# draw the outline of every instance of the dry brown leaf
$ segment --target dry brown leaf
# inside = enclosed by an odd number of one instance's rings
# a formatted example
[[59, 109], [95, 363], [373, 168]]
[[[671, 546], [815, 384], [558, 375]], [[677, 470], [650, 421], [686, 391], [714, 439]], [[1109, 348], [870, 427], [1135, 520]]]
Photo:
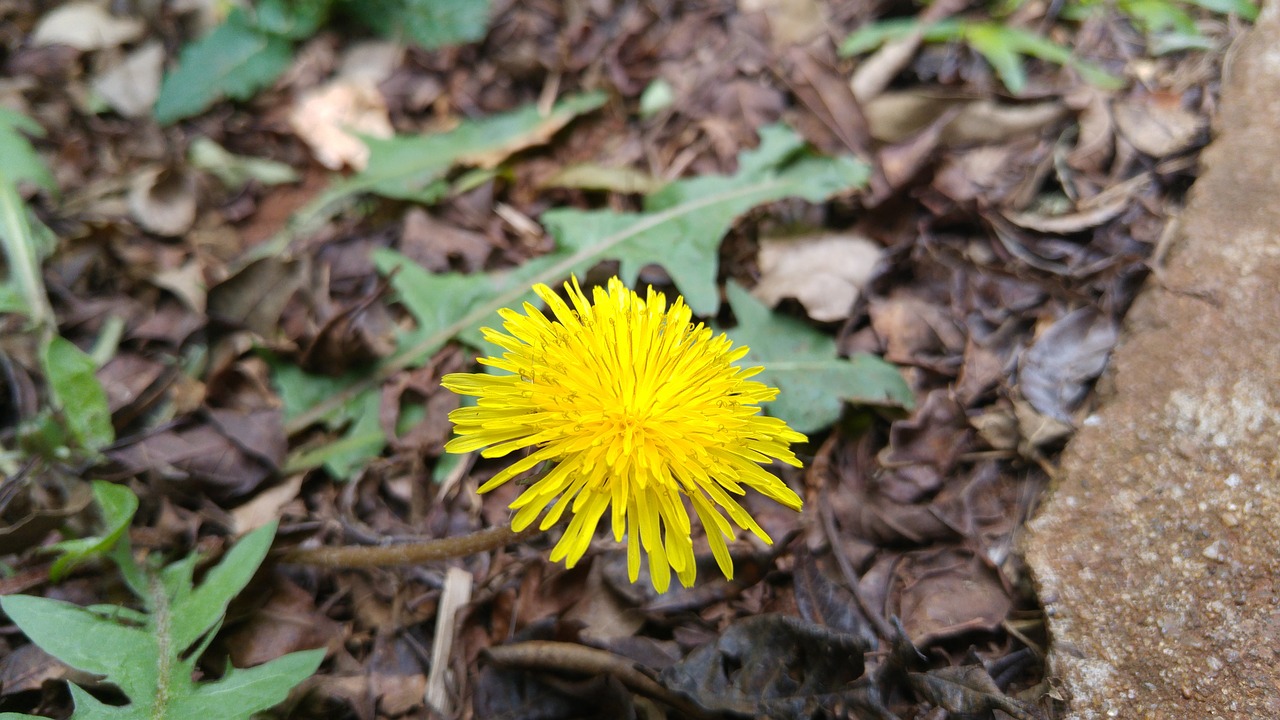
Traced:
[[93, 79], [92, 87], [116, 112], [125, 117], [136, 118], [148, 116], [159, 94], [165, 56], [164, 45], [157, 40], [146, 43], [126, 56], [119, 64], [105, 71]]
[[1206, 118], [1182, 107], [1175, 98], [1153, 96], [1142, 100], [1123, 100], [1112, 105], [1112, 112], [1116, 126], [1121, 136], [1141, 152], [1155, 158], [1161, 158], [1181, 152], [1189, 148], [1199, 137], [1206, 127]]
[[196, 185], [194, 176], [184, 170], [154, 167], [144, 170], [135, 176], [130, 188], [128, 203], [131, 215], [143, 229], [161, 236], [176, 236], [184, 234], [194, 224], [197, 211]]
[[370, 149], [354, 133], [380, 138], [391, 138], [393, 132], [385, 102], [376, 86], [357, 79], [339, 78], [305, 93], [298, 99], [289, 117], [289, 122], [294, 131], [311, 149], [317, 161], [334, 171], [347, 166], [362, 171], [368, 163]]
[[232, 530], [235, 536], [240, 537], [279, 518], [281, 510], [298, 496], [306, 473], [296, 473], [277, 485], [259, 493], [251, 500], [229, 511], [233, 521]]
[[791, 46], [804, 44], [824, 34], [827, 28], [829, 13], [825, 4], [814, 0], [739, 0], [738, 7], [744, 13], [761, 12], [769, 21], [771, 43], [775, 50], [781, 51]]
[[899, 142], [926, 128], [950, 110], [959, 106], [960, 111], [942, 132], [942, 143], [950, 147], [1005, 141], [1017, 135], [1037, 130], [1063, 117], [1068, 110], [1058, 101], [1050, 101], [1028, 104], [1010, 104], [926, 91], [885, 92], [865, 104], [864, 111], [872, 137], [881, 142]]
[[752, 293], [771, 307], [788, 297], [798, 300], [814, 320], [829, 322], [845, 319], [873, 272], [883, 253], [878, 245], [864, 237], [848, 234], [830, 234], [788, 239], [766, 239], [761, 241], [758, 261], [762, 277]]
[[31, 44], [38, 46], [60, 44], [70, 46], [83, 51], [90, 51], [114, 47], [136, 40], [146, 31], [145, 23], [141, 19], [114, 16], [100, 3], [84, 1], [67, 3], [46, 14], [37, 24], [31, 35]]

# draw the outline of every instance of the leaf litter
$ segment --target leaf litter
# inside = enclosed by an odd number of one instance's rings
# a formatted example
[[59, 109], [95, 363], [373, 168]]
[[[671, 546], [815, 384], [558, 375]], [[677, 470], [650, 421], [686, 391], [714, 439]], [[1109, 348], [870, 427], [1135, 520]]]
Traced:
[[[1087, 85], [1075, 73], [1081, 64], [1009, 59], [969, 23], [970, 50], [905, 39], [864, 60], [842, 60], [834, 49], [881, 9], [780, 2], [567, 5], [495, 3], [487, 37], [449, 48], [387, 48], [364, 59], [378, 71], [362, 88], [378, 126], [356, 146], [295, 131], [296, 113], [359, 47], [339, 30], [304, 39], [233, 17], [220, 38], [175, 54], [191, 30], [164, 13], [142, 23], [81, 2], [42, 15], [26, 6], [13, 10], [32, 38], [4, 34], [14, 86], [0, 91], [0, 138], [12, 208], [23, 251], [41, 258], [45, 224], [57, 239], [42, 276], [64, 339], [43, 358], [21, 343], [22, 316], [4, 315], [4, 448], [81, 447], [69, 457], [0, 458], [0, 560], [12, 571], [0, 588], [88, 604], [118, 601], [128, 592], [90, 561], [52, 582], [45, 547], [91, 528], [84, 477], [111, 477], [141, 496], [131, 541], [166, 556], [215, 545], [281, 518], [280, 543], [384, 543], [459, 533], [505, 521], [510, 493], [478, 502], [473, 490], [499, 468], [492, 460], [441, 461], [449, 404], [438, 377], [467, 368], [481, 325], [537, 281], [612, 273], [683, 293], [698, 313], [749, 345], [783, 395], [771, 408], [811, 435], [806, 469], [782, 476], [809, 500], [800, 518], [746, 504], [779, 543], [769, 551], [740, 541], [733, 548], [738, 575], [660, 596], [625, 581], [625, 563], [606, 541], [573, 571], [547, 563], [545, 538], [456, 563], [472, 591], [443, 638], [438, 618], [451, 574], [436, 565], [356, 573], [266, 563], [207, 651], [243, 667], [322, 647], [327, 661], [276, 715], [415, 719], [446, 705], [454, 717], [829, 717], [1060, 716], [1042, 655], [1047, 640], [1015, 539], [1052, 472], [1054, 452], [1091, 410], [1091, 392], [1169, 214], [1179, 207], [1213, 108], [1220, 54], [1172, 53], [1145, 61], [1134, 89]], [[76, 675], [17, 634], [0, 637], [0, 710], [67, 714], [70, 695], [42, 682]], [[1078, 56], [1117, 74], [1144, 31], [1111, 14], [1065, 24]], [[222, 88], [201, 85], [189, 76], [213, 41], [245, 75]], [[152, 72], [157, 41], [178, 64], [164, 87]], [[859, 240], [859, 249], [780, 241], [796, 235]], [[77, 418], [59, 438], [49, 402]], [[1009, 21], [1033, 28], [1039, 10], [1030, 4]], [[73, 13], [103, 21], [87, 35]], [[342, 107], [334, 127], [359, 128]], [[11, 263], [4, 291], [22, 286]], [[924, 10], [931, 23], [959, 10]]]

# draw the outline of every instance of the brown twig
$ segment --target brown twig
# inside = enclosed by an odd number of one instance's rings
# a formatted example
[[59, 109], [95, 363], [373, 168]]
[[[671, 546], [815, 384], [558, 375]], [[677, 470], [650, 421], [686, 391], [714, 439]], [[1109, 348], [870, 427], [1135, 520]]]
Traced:
[[374, 546], [336, 546], [312, 548], [296, 548], [285, 554], [284, 562], [312, 565], [333, 568], [361, 568], [407, 566], [439, 561], [493, 550], [516, 543], [534, 534], [537, 530], [514, 531], [508, 525], [478, 531], [471, 534], [416, 542]]
[[493, 662], [503, 666], [542, 671], [557, 671], [595, 676], [607, 673], [614, 676], [631, 691], [669, 705], [684, 716], [694, 718], [719, 717], [664, 686], [639, 669], [633, 661], [613, 653], [572, 643], [545, 641], [529, 641], [515, 644], [490, 647], [485, 652]]

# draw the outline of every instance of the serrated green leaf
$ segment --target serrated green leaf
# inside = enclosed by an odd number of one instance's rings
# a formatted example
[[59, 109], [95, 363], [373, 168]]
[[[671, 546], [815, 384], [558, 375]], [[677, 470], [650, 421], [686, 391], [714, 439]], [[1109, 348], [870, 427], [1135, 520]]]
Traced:
[[398, 370], [418, 364], [456, 336], [478, 344], [478, 327], [494, 324], [497, 311], [534, 297], [528, 288], [535, 283], [555, 283], [571, 273], [582, 273], [604, 260], [620, 260], [623, 282], [632, 283], [645, 263], [661, 263], [673, 277], [689, 305], [699, 314], [712, 314], [719, 303], [715, 280], [718, 245], [733, 221], [756, 205], [797, 196], [816, 203], [842, 191], [858, 188], [869, 178], [869, 167], [851, 158], [825, 158], [812, 155], [795, 132], [781, 125], [762, 129], [760, 146], [739, 156], [739, 172], [732, 176], [710, 176], [674, 182], [646, 198], [644, 213], [617, 213], [606, 211], [551, 210], [540, 219], [557, 240], [556, 250], [505, 273], [484, 275], [432, 274], [390, 250], [373, 253], [375, 264], [383, 274], [397, 269], [391, 283], [420, 326], [402, 340], [400, 349], [371, 375], [294, 416], [287, 428], [296, 430], [328, 417], [339, 407], [346, 406]]
[[106, 394], [95, 374], [96, 368], [92, 358], [66, 339], [55, 336], [43, 348], [41, 361], [54, 405], [60, 411], [73, 438], [83, 447], [90, 450], [98, 450], [114, 442], [115, 435]]
[[836, 194], [862, 187], [869, 177], [868, 165], [847, 157], [825, 158], [810, 154], [801, 138], [786, 126], [776, 125], [760, 129], [761, 145], [740, 155], [738, 172], [731, 176], [711, 175], [673, 182], [645, 198], [645, 212], [631, 213], [562, 209], [545, 212], [541, 220], [561, 246], [572, 248], [582, 258], [571, 270], [581, 273], [602, 259], [619, 260], [622, 282], [632, 285], [646, 264], [658, 264], [666, 268], [695, 314], [711, 315], [719, 304], [716, 285], [717, 253], [721, 241], [737, 218], [758, 205], [792, 197], [819, 203]]
[[333, 190], [345, 195], [368, 192], [392, 198], [428, 202], [438, 199], [444, 187], [438, 183], [454, 165], [482, 164], [488, 158], [500, 158], [531, 145], [544, 141], [575, 117], [600, 107], [608, 98], [603, 92], [591, 92], [567, 97], [555, 104], [550, 112], [544, 115], [535, 106], [527, 106], [511, 112], [467, 122], [448, 132], [414, 136], [401, 136], [389, 139], [364, 138], [371, 155], [365, 169]]
[[60, 542], [50, 546], [45, 550], [60, 553], [50, 570], [50, 578], [56, 582], [76, 565], [90, 558], [107, 554], [127, 531], [138, 506], [138, 497], [126, 487], [103, 481], [93, 481], [93, 494], [103, 522], [103, 531], [100, 535]]
[[464, 122], [454, 130], [442, 133], [381, 139], [363, 138], [372, 153], [365, 170], [345, 180], [339, 180], [296, 213], [286, 230], [239, 259], [237, 268], [243, 268], [255, 261], [284, 253], [294, 237], [315, 230], [365, 192], [422, 203], [435, 202], [454, 190], [445, 179], [447, 173], [456, 166], [497, 164], [512, 153], [546, 141], [573, 118], [601, 106], [608, 99], [604, 93], [595, 92], [564, 97], [545, 116], [532, 106], [483, 119]]
[[245, 536], [207, 575], [199, 588], [190, 584], [197, 556], [190, 556], [130, 586], [144, 596], [149, 613], [101, 605], [84, 608], [47, 598], [20, 596], [0, 597], [0, 607], [34, 643], [72, 667], [103, 676], [129, 696], [129, 705], [107, 706], [73, 684], [70, 689], [75, 705], [74, 719], [153, 720], [157, 718], [200, 718], [207, 720], [246, 718], [283, 700], [291, 688], [315, 671], [326, 653], [322, 649], [290, 654], [246, 671], [230, 668], [220, 680], [199, 683], [192, 680], [196, 663], [205, 652], [222, 621], [229, 599], [242, 589], [262, 561], [275, 533], [272, 525]]
[[183, 48], [177, 68], [167, 74], [162, 83], [154, 111], [155, 119], [163, 125], [199, 114], [223, 97], [243, 101], [271, 83], [287, 68], [291, 60], [292, 45], [287, 38], [262, 31], [253, 26], [242, 9], [235, 8], [224, 22], [207, 35]]
[[14, 183], [29, 182], [52, 193], [57, 193], [58, 189], [55, 179], [27, 137], [45, 137], [45, 131], [37, 122], [18, 112], [0, 106], [0, 158], [4, 158], [4, 174], [9, 182]]
[[187, 648], [220, 621], [231, 599], [247, 585], [269, 550], [275, 534], [276, 524], [271, 523], [243, 537], [226, 555], [221, 562], [206, 574], [203, 582], [189, 593], [176, 594], [170, 605], [172, 642], [178, 647]]
[[157, 686], [156, 639], [148, 629], [124, 626], [81, 607], [63, 601], [31, 596], [14, 595], [0, 598], [0, 607], [31, 641], [63, 662], [82, 671], [107, 676], [127, 694], [136, 698]]
[[766, 412], [782, 419], [799, 432], [810, 433], [827, 426], [839, 418], [844, 402], [908, 408], [914, 403], [912, 393], [896, 367], [872, 355], [860, 354], [848, 359], [838, 357], [837, 346], [833, 339], [801, 321], [774, 313], [731, 280], [726, 287], [727, 296], [739, 325], [726, 333], [733, 342], [751, 348], [742, 365], [761, 365], [766, 369], [755, 379], [780, 389], [778, 399], [766, 405]]
[[[249, 669], [228, 668], [227, 673], [219, 680], [195, 685], [190, 695], [177, 697], [171, 705], [167, 716], [173, 718], [198, 718], [202, 720], [239, 720], [278, 704], [286, 699], [290, 689], [316, 672], [325, 656], [324, 648], [292, 653]], [[235, 704], [225, 703], [225, 697], [235, 697]]]

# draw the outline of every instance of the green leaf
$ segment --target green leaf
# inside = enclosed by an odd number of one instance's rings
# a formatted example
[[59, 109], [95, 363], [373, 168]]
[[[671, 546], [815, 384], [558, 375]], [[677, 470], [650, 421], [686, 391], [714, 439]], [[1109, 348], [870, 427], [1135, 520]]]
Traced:
[[56, 582], [76, 565], [90, 558], [100, 556], [110, 551], [127, 531], [138, 506], [138, 497], [126, 487], [103, 481], [92, 481], [93, 492], [104, 526], [102, 534], [94, 536], [65, 541], [49, 546], [45, 550], [62, 553], [50, 569], [50, 578]]
[[1234, 14], [1249, 22], [1256, 21], [1259, 13], [1258, 4], [1249, 0], [1186, 0], [1191, 4], [1219, 14]]
[[782, 419], [799, 432], [810, 433], [827, 426], [839, 418], [844, 402], [909, 408], [913, 403], [913, 395], [896, 367], [872, 355], [860, 354], [848, 359], [838, 357], [835, 340], [799, 320], [772, 312], [733, 281], [726, 285], [727, 296], [739, 325], [726, 333], [734, 343], [747, 345], [750, 349], [742, 365], [760, 364], [766, 369], [755, 379], [780, 389], [779, 397], [765, 408], [769, 414]]
[[73, 684], [70, 689], [75, 705], [74, 719], [152, 720], [156, 718], [198, 718], [212, 720], [247, 718], [284, 700], [291, 688], [316, 671], [325, 654], [323, 649], [294, 653], [248, 670], [229, 668], [220, 680], [198, 683], [193, 680], [194, 667], [213, 639], [213, 631], [221, 625], [228, 601], [244, 587], [260, 565], [275, 532], [272, 525], [245, 536], [207, 576], [199, 587], [192, 587], [192, 576], [198, 557], [193, 555], [156, 573], [133, 567], [144, 576], [140, 581], [130, 580], [130, 587], [141, 592], [148, 608], [146, 613], [108, 606], [80, 607], [60, 601], [37, 597], [15, 596], [0, 598], [0, 607], [35, 644], [74, 668], [104, 676], [130, 699], [129, 705], [107, 706]]
[[55, 327], [55, 318], [46, 294], [41, 269], [42, 246], [40, 230], [45, 227], [37, 222], [33, 225], [24, 202], [18, 192], [16, 183], [8, 175], [0, 163], [0, 242], [3, 246], [10, 274], [9, 280], [21, 297], [24, 305], [23, 310], [35, 326], [49, 328]]
[[184, 47], [180, 55], [178, 67], [165, 76], [154, 111], [156, 119], [163, 126], [200, 113], [224, 97], [243, 101], [271, 83], [286, 69], [291, 59], [292, 44], [287, 38], [262, 31], [253, 26], [243, 10], [235, 8], [225, 21], [206, 36]]
[[339, 180], [296, 213], [286, 230], [242, 257], [237, 265], [241, 269], [256, 260], [285, 253], [293, 238], [317, 229], [364, 193], [423, 203], [435, 202], [452, 191], [445, 175], [457, 165], [495, 165], [512, 153], [546, 141], [573, 118], [601, 106], [608, 99], [604, 93], [594, 92], [565, 97], [545, 115], [532, 106], [483, 119], [465, 122], [449, 132], [387, 139], [363, 138], [372, 153], [365, 170], [345, 180]]
[[299, 180], [299, 174], [289, 165], [263, 158], [238, 155], [229, 152], [219, 144], [206, 137], [198, 137], [191, 141], [188, 158], [193, 167], [211, 173], [229, 189], [238, 190], [251, 180], [267, 186], [295, 182]]
[[280, 36], [293, 40], [304, 40], [315, 34], [328, 18], [332, 0], [258, 0], [254, 6], [253, 26], [262, 32]]
[[438, 183], [454, 165], [486, 164], [491, 159], [501, 159], [513, 152], [544, 141], [577, 116], [600, 107], [608, 98], [603, 92], [591, 92], [567, 97], [555, 104], [550, 112], [544, 115], [535, 106], [527, 106], [511, 112], [463, 123], [452, 131], [418, 136], [401, 136], [389, 139], [363, 138], [371, 152], [366, 168], [331, 191], [346, 195], [367, 192], [393, 198], [425, 202], [438, 200], [445, 187]]
[[115, 438], [106, 394], [95, 375], [96, 368], [92, 358], [66, 339], [55, 336], [42, 349], [42, 364], [50, 390], [54, 407], [60, 410], [71, 435], [84, 449], [97, 450], [111, 444]]
[[[243, 537], [227, 554], [220, 563], [208, 572], [200, 586], [192, 591], [189, 574], [181, 578], [182, 582], [173, 584], [169, 601], [172, 642], [183, 649], [187, 648], [220, 621], [231, 599], [247, 585], [268, 552], [275, 534], [276, 524], [271, 523]], [[183, 575], [187, 568], [178, 563], [178, 575]]]
[[342, 7], [377, 32], [387, 36], [403, 35], [408, 39], [427, 50], [445, 46], [481, 40], [486, 35], [490, 12], [490, 0], [348, 0]]
[[563, 168], [543, 183], [542, 187], [574, 188], [598, 191], [608, 191], [626, 194], [647, 194], [655, 192], [665, 186], [665, 182], [641, 170], [624, 166], [607, 166], [587, 163], [574, 165]]
[[1007, 89], [1014, 94], [1019, 94], [1026, 86], [1026, 75], [1022, 65], [1022, 60], [1006, 28], [995, 24], [983, 23], [967, 26], [964, 37], [974, 50], [981, 54], [994, 69]]
[[864, 24], [845, 39], [839, 48], [839, 54], [848, 57], [872, 51], [886, 43], [906, 37], [912, 33], [921, 29], [921, 24], [916, 18], [897, 18]]
[[11, 183], [29, 182], [51, 193], [58, 193], [58, 188], [55, 179], [27, 137], [45, 137], [44, 129], [36, 122], [23, 114], [0, 106], [0, 158], [4, 158], [4, 174]]
[[862, 187], [869, 177], [869, 167], [849, 157], [825, 158], [813, 155], [795, 132], [780, 124], [760, 129], [761, 145], [740, 155], [738, 172], [731, 176], [711, 175], [673, 182], [646, 198], [644, 213], [559, 209], [545, 212], [541, 220], [561, 246], [574, 249], [576, 259], [570, 270], [584, 272], [602, 259], [620, 260], [620, 276], [624, 283], [633, 284], [643, 266], [652, 263], [662, 265], [675, 281], [690, 307], [701, 316], [713, 313], [719, 303], [716, 281], [718, 248], [723, 237], [739, 217], [760, 204], [795, 197], [818, 203], [836, 194]]
[[23, 297], [21, 292], [10, 283], [0, 283], [0, 313], [25, 313], [28, 308], [28, 304]]
[[[177, 697], [169, 708], [167, 718], [198, 718], [202, 720], [241, 720], [253, 712], [267, 709], [285, 700], [291, 688], [316, 672], [325, 655], [325, 650], [321, 648], [289, 654], [249, 669], [230, 668], [220, 680], [194, 685], [190, 695]], [[226, 703], [226, 697], [235, 697], [235, 704]]]

